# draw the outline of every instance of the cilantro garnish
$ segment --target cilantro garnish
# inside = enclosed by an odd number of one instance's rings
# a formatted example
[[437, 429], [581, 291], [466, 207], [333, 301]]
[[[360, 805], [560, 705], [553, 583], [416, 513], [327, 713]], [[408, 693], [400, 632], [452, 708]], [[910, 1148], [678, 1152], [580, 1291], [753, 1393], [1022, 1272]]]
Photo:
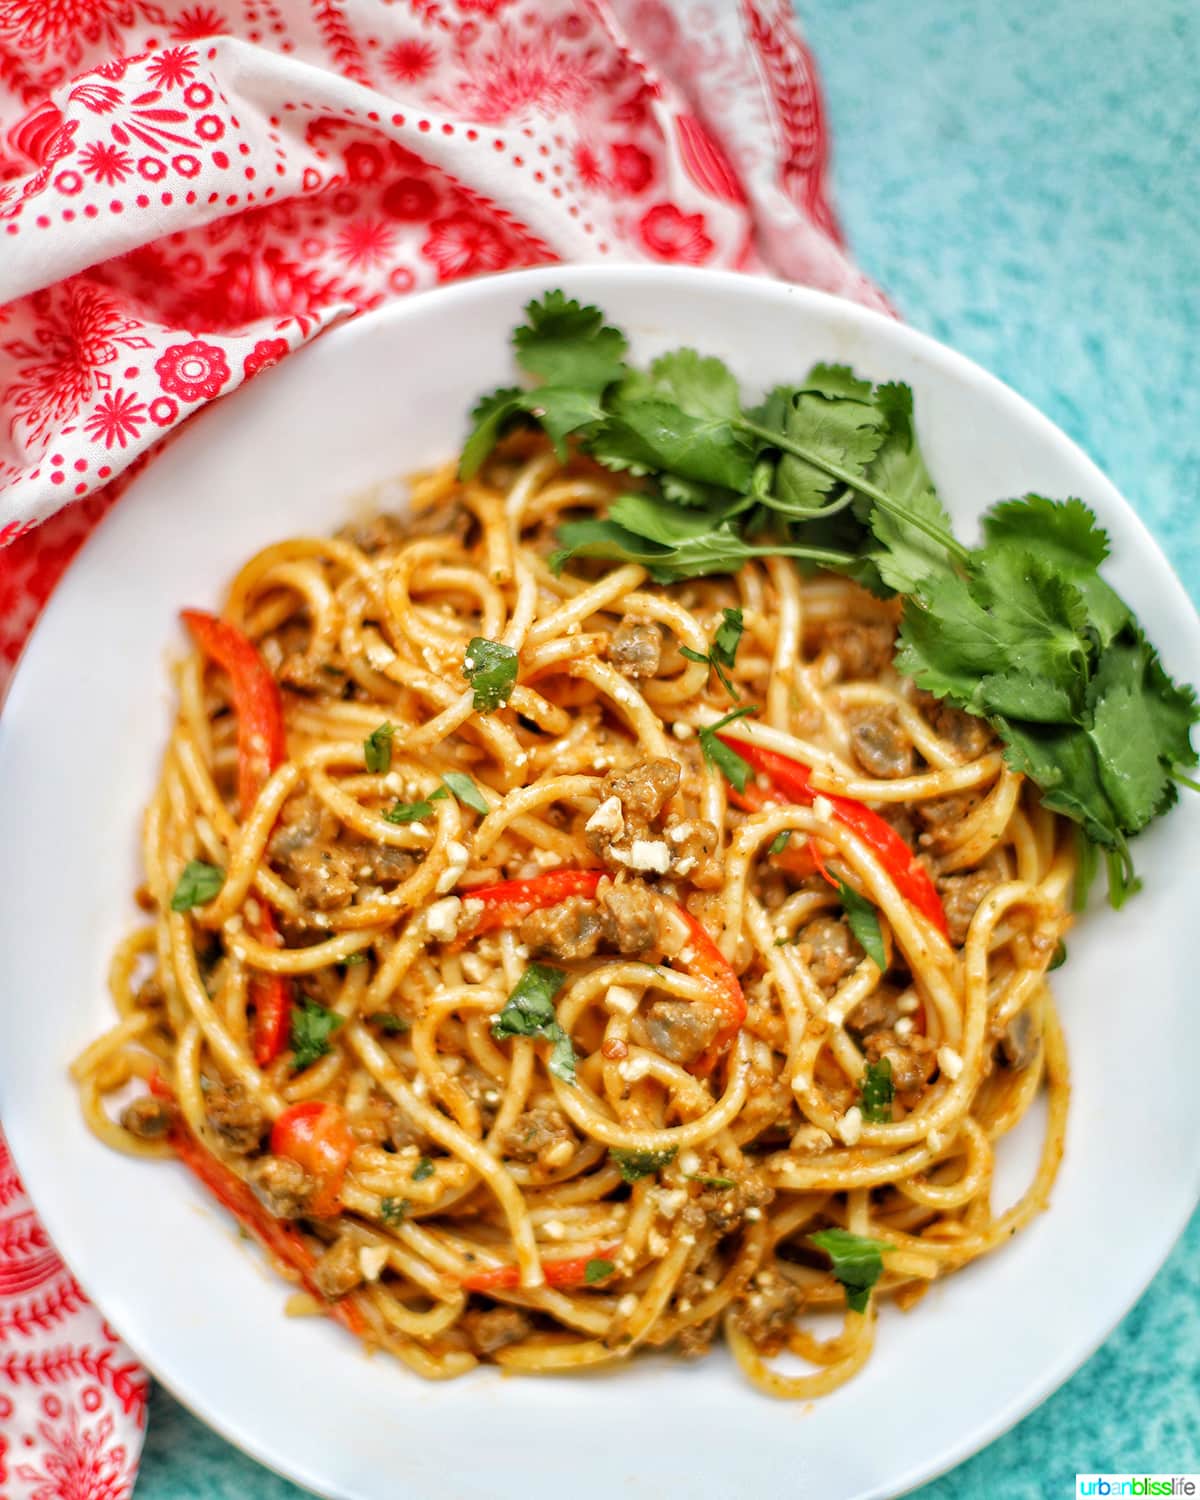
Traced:
[[613, 1274], [615, 1267], [614, 1263], [604, 1258], [597, 1257], [588, 1260], [585, 1266], [584, 1275], [585, 1284], [591, 1285], [604, 1280]]
[[293, 1067], [295, 1071], [303, 1070], [331, 1051], [329, 1038], [343, 1023], [342, 1017], [308, 997], [301, 997], [300, 1004], [292, 1009], [290, 1043], [294, 1054]]
[[440, 787], [427, 798], [409, 803], [398, 802], [389, 810], [383, 813], [384, 820], [394, 824], [406, 824], [422, 820], [432, 815], [433, 810], [432, 802], [445, 798], [450, 794], [445, 787]]
[[427, 1156], [422, 1156], [411, 1174], [411, 1181], [420, 1182], [428, 1179], [434, 1172], [435, 1168], [432, 1159]]
[[793, 830], [788, 829], [779, 832], [768, 847], [768, 853], [772, 855], [776, 855], [783, 852], [791, 838]]
[[886, 972], [888, 965], [878, 915], [874, 904], [838, 878], [835, 882], [851, 931], [869, 957], [875, 962], [881, 973]]
[[891, 1062], [886, 1056], [876, 1062], [868, 1063], [865, 1069], [860, 1088], [860, 1107], [864, 1120], [870, 1123], [886, 1123], [891, 1121], [894, 1092]]
[[507, 645], [480, 637], [470, 639], [461, 671], [473, 688], [474, 696], [473, 706], [478, 713], [491, 713], [506, 703], [515, 684], [518, 670], [517, 652]]
[[170, 903], [172, 911], [183, 912], [209, 902], [217, 896], [224, 884], [225, 872], [220, 868], [199, 860], [191, 860], [185, 866], [181, 873]]
[[724, 668], [734, 666], [743, 630], [743, 613], [741, 609], [725, 608], [723, 612], [723, 621], [716, 631], [712, 645], [707, 653], [700, 653], [686, 646], [680, 646], [680, 653], [689, 660], [708, 665], [711, 672], [715, 671], [720, 681], [732, 699], [736, 702], [741, 698]]
[[[917, 442], [911, 389], [899, 381], [874, 385], [843, 366], [817, 365], [795, 384], [778, 386], [756, 407], [744, 407], [736, 380], [723, 362], [680, 348], [639, 371], [626, 365], [627, 341], [598, 311], [551, 292], [526, 308], [527, 322], [513, 334], [518, 364], [540, 386], [501, 390], [479, 403], [462, 473], [472, 474], [510, 420], [538, 421], [561, 452], [567, 435], [605, 467], [637, 477], [639, 486], [614, 500], [607, 515], [563, 522], [550, 566], [558, 572], [575, 556], [642, 562], [657, 583], [735, 571], [751, 556], [786, 556], [843, 573], [882, 595], [907, 595], [896, 666], [933, 694], [989, 720], [1004, 744], [1008, 763], [1040, 787], [1045, 805], [1073, 819], [1105, 855], [1114, 906], [1138, 888], [1128, 841], [1175, 801], [1197, 759], [1189, 734], [1200, 713], [1194, 691], [1171, 681], [1126, 604], [1099, 575], [1109, 541], [1084, 502], [1027, 496], [998, 503], [984, 519], [984, 545], [971, 551], [956, 539]], [[743, 760], [702, 732], [701, 748], [740, 791], [750, 773]], [[737, 639], [719, 633], [705, 659], [726, 685]], [[1083, 866], [1076, 893], [1085, 892], [1090, 867]]]
[[609, 1155], [619, 1168], [622, 1179], [627, 1183], [632, 1183], [644, 1177], [654, 1174], [672, 1162], [676, 1155], [678, 1149], [673, 1147], [660, 1150], [648, 1150], [642, 1151], [630, 1149], [610, 1148]]
[[575, 1053], [570, 1038], [557, 1020], [552, 1001], [567, 977], [565, 972], [546, 965], [534, 963], [527, 967], [502, 1009], [492, 1020], [492, 1035], [498, 1040], [519, 1036], [543, 1039], [552, 1043], [548, 1066], [551, 1073], [571, 1085], [575, 1085]]
[[386, 1197], [381, 1200], [380, 1209], [380, 1215], [384, 1223], [394, 1227], [400, 1225], [405, 1219], [411, 1206], [409, 1200], [405, 1198]]
[[750, 765], [735, 751], [718, 738], [718, 734], [721, 729], [740, 718], [759, 713], [757, 706], [745, 706], [726, 715], [714, 723], [698, 729], [697, 736], [704, 759], [720, 771], [739, 793], [743, 792], [752, 774]]
[[396, 1035], [405, 1033], [411, 1029], [411, 1023], [405, 1018], [388, 1011], [381, 1011], [369, 1013], [365, 1018], [368, 1024], [376, 1025], [386, 1035]]
[[844, 1287], [847, 1308], [860, 1313], [866, 1311], [871, 1290], [883, 1272], [882, 1256], [895, 1248], [891, 1244], [860, 1236], [839, 1228], [831, 1228], [816, 1232], [808, 1238], [831, 1257], [833, 1277]]
[[373, 731], [363, 742], [365, 766], [368, 771], [374, 773], [387, 773], [390, 769], [392, 753], [392, 743], [395, 732], [395, 726], [389, 722], [384, 722]]
[[443, 775], [442, 780], [456, 798], [460, 802], [485, 817], [489, 810], [489, 805], [472, 778], [462, 772], [450, 771]]

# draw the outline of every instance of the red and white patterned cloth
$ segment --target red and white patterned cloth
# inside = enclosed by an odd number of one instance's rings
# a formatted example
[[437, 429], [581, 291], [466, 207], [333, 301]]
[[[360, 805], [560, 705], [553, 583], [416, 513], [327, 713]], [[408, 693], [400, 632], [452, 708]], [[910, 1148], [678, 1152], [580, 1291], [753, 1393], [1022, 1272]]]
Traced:
[[[554, 261], [653, 260], [777, 274], [882, 307], [887, 303], [848, 259], [826, 191], [827, 141], [818, 81], [788, 0], [0, 0], [0, 690], [39, 609], [74, 551], [131, 474], [178, 424], [336, 322], [406, 293], [465, 276]], [[144, 1380], [55, 1256], [20, 1192], [0, 1139], [0, 1500], [119, 1500], [131, 1487], [144, 1412]]]
[[48, 1240], [23, 1189], [0, 1132], [0, 1500], [125, 1500], [133, 1486], [145, 1418], [147, 1383], [144, 1373], [82, 1291]]

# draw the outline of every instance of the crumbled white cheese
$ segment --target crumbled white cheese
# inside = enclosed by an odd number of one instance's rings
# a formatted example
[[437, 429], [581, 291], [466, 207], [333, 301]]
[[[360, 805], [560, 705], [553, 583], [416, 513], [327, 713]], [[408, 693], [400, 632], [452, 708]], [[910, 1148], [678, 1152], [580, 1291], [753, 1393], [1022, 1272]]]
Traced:
[[947, 1045], [938, 1049], [937, 1059], [940, 1070], [953, 1082], [961, 1075], [964, 1065], [962, 1057], [955, 1049]]
[[383, 778], [382, 785], [391, 795], [401, 796], [405, 789], [403, 781], [398, 771], [392, 770]]
[[566, 1230], [564, 1224], [559, 1219], [553, 1219], [545, 1222], [542, 1226], [542, 1232], [546, 1238], [558, 1241], [565, 1238]]
[[483, 1092], [482, 1099], [484, 1104], [489, 1107], [494, 1108], [499, 1105], [502, 1097], [500, 1091], [495, 1089], [489, 1089]]
[[693, 831], [693, 824], [689, 821], [685, 821], [667, 828], [666, 833], [667, 839], [673, 843], [683, 843]]
[[363, 865], [358, 868], [357, 874], [359, 878], [363, 880], [370, 879], [374, 873], [370, 865]]
[[387, 1261], [389, 1252], [387, 1246], [361, 1246], [359, 1250], [359, 1265], [364, 1280], [370, 1282], [377, 1281]]
[[629, 863], [634, 869], [662, 874], [666, 873], [670, 866], [670, 852], [666, 843], [658, 840], [634, 839], [631, 847]]
[[806, 1093], [810, 1091], [812, 1087], [812, 1081], [811, 1076], [798, 1070], [793, 1077], [791, 1083], [791, 1087], [794, 1093], [798, 1095]]
[[696, 866], [698, 862], [695, 856], [688, 855], [677, 860], [674, 866], [674, 873], [680, 876], [686, 876]]
[[900, 997], [895, 1006], [901, 1015], [910, 1015], [916, 1012], [919, 1007], [920, 1002], [915, 994], [908, 992]]
[[585, 824], [585, 832], [589, 833], [607, 835], [613, 838], [619, 837], [624, 832], [624, 820], [622, 802], [615, 795], [609, 797], [599, 805]]
[[679, 1169], [687, 1176], [693, 1176], [699, 1173], [701, 1165], [700, 1156], [694, 1151], [689, 1150], [682, 1153], [678, 1159]]
[[452, 839], [447, 846], [448, 864], [439, 877], [435, 888], [439, 896], [448, 893], [458, 881], [466, 869], [469, 862], [469, 852], [463, 844]]
[[683, 721], [676, 721], [672, 727], [672, 732], [675, 738], [682, 742], [691, 738], [694, 734], [694, 730], [691, 725]]
[[648, 1237], [647, 1246], [649, 1253], [653, 1256], [660, 1259], [666, 1255], [669, 1249], [669, 1242], [667, 1238], [657, 1231], [651, 1231]]
[[462, 954], [460, 961], [463, 974], [469, 983], [481, 983], [490, 974], [490, 967], [486, 961], [474, 952], [468, 951]]
[[752, 1205], [745, 1209], [744, 1214], [744, 1219], [748, 1222], [758, 1222], [762, 1217], [762, 1209], [756, 1206]]
[[438, 941], [445, 942], [452, 940], [456, 936], [463, 903], [457, 896], [447, 896], [433, 903], [428, 909], [426, 915], [426, 927], [431, 937]]
[[473, 669], [475, 665], [474, 658], [467, 654], [464, 658], [463, 666], [465, 670], [469, 671]]
[[622, 985], [612, 985], [607, 989], [604, 1002], [606, 1007], [611, 1014], [630, 1016], [638, 1009], [639, 997], [636, 992]]
[[622, 1318], [630, 1318], [638, 1307], [638, 1297], [632, 1293], [628, 1293], [617, 1302], [617, 1311]]
[[908, 1036], [914, 1031], [914, 1021], [910, 1015], [906, 1015], [898, 1019], [893, 1028], [894, 1034], [898, 1037], [903, 1038]]
[[[670, 1190], [658, 1189], [657, 1194], [657, 1200], [659, 1211], [664, 1217], [673, 1219], [685, 1205], [689, 1199], [686, 1189], [678, 1188]], [[697, 1157], [697, 1167], [699, 1162]]]
[[863, 1118], [861, 1110], [858, 1106], [852, 1106], [837, 1124], [837, 1131], [843, 1143], [851, 1147], [860, 1139], [863, 1126]]

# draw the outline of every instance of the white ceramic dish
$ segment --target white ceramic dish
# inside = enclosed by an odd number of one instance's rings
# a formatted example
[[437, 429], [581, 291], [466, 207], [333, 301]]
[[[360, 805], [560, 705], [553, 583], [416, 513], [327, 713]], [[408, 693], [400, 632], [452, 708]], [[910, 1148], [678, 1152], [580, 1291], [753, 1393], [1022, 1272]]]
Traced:
[[[155, 1374], [204, 1419], [259, 1459], [316, 1491], [357, 1500], [661, 1496], [858, 1500], [895, 1495], [964, 1458], [1010, 1425], [1070, 1375], [1137, 1298], [1175, 1240], [1199, 1194], [1200, 1151], [1190, 1059], [1200, 1050], [1200, 1011], [1194, 1003], [1194, 852], [1200, 839], [1200, 800], [1192, 799], [1135, 846], [1147, 890], [1118, 915], [1093, 907], [1057, 980], [1076, 1079], [1065, 1162], [1051, 1210], [1008, 1248], [934, 1289], [911, 1317], [884, 1309], [875, 1356], [860, 1377], [814, 1407], [777, 1404], [752, 1392], [721, 1353], [695, 1367], [649, 1359], [608, 1377], [508, 1380], [491, 1370], [449, 1385], [427, 1385], [384, 1358], [369, 1360], [331, 1323], [284, 1319], [284, 1290], [179, 1168], [144, 1164], [109, 1153], [85, 1131], [65, 1069], [72, 1054], [110, 1021], [104, 974], [112, 944], [132, 920], [140, 810], [153, 782], [171, 708], [165, 661], [181, 643], [175, 613], [182, 604], [214, 605], [239, 562], [271, 539], [335, 527], [364, 488], [454, 452], [476, 393], [509, 377], [507, 335], [525, 301], [551, 284], [599, 304], [632, 335], [638, 357], [687, 341], [726, 358], [749, 389], [799, 374], [818, 356], [913, 384], [922, 442], [962, 534], [989, 501], [1028, 490], [1085, 497], [1111, 532], [1116, 558], [1110, 571], [1179, 676], [1200, 676], [1200, 622], [1145, 529], [1098, 470], [1050, 423], [978, 367], [907, 328], [818, 293], [730, 275], [645, 268], [535, 271], [463, 284], [410, 300], [337, 330], [197, 420], [130, 490], [71, 568], [25, 653], [0, 724], [0, 1115], [46, 1225], [85, 1286]], [[1003, 1147], [1001, 1195], [1014, 1196], [1034, 1157], [1035, 1128]]]

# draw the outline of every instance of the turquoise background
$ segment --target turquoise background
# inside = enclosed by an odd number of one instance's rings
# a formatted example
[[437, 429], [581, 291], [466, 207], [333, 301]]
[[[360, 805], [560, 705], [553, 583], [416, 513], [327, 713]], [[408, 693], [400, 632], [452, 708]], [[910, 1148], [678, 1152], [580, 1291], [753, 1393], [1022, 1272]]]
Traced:
[[[1194, 598], [1200, 597], [1200, 262], [1200, 2], [1192, 0], [802, 0], [801, 12], [823, 72], [832, 121], [837, 199], [853, 250], [910, 322], [972, 356], [1022, 392], [1083, 445], [1148, 521]], [[1072, 1496], [1075, 1472], [1200, 1471], [1200, 1220], [1198, 1216], [1147, 1294], [1100, 1351], [1056, 1396], [979, 1456], [917, 1493], [924, 1500], [1048, 1500]], [[136, 1500], [292, 1500], [303, 1493], [240, 1455], [156, 1389]], [[1104, 1255], [1103, 1235], [1081, 1235], [1078, 1275]]]

